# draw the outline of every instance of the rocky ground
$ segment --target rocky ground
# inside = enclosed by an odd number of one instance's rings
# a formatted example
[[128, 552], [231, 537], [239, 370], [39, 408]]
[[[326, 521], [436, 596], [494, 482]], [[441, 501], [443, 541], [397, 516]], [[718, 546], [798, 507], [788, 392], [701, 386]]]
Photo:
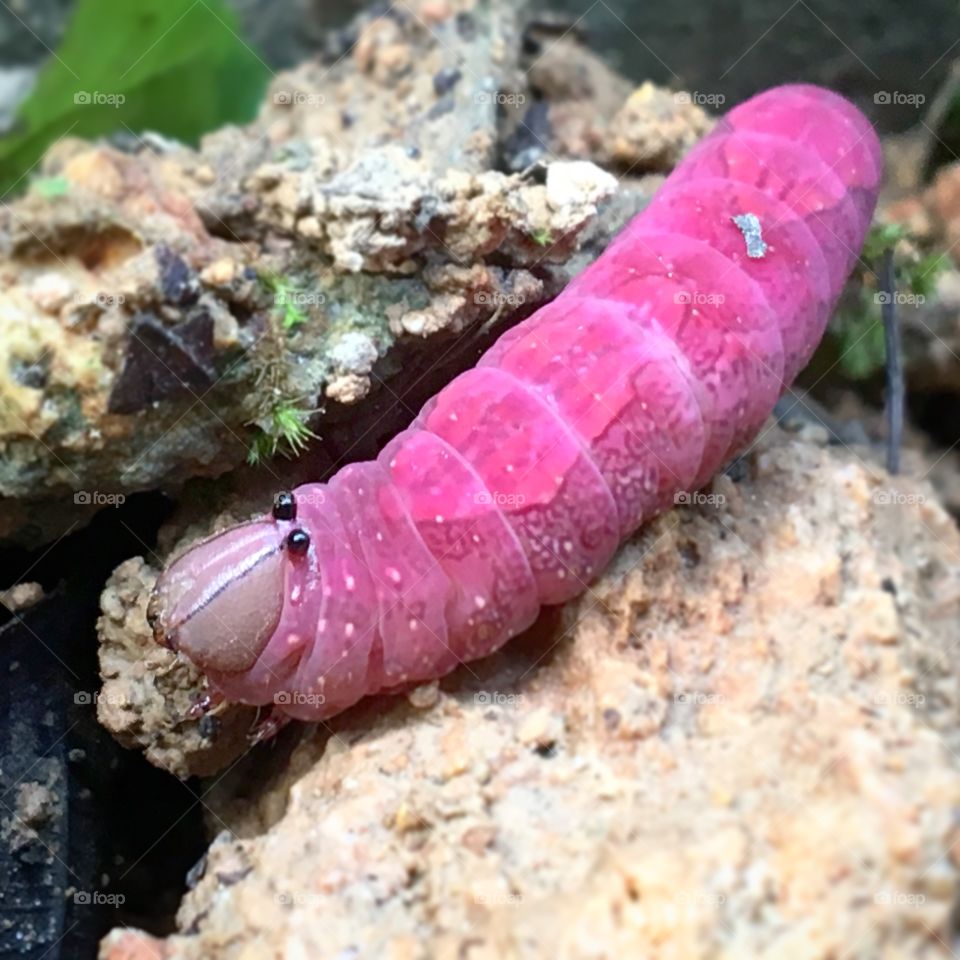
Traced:
[[[272, 755], [242, 758], [231, 734], [224, 742], [229, 767], [205, 795], [216, 838], [178, 917], [178, 932], [163, 942], [123, 929], [103, 943], [103, 958], [442, 957], [947, 957], [957, 876], [957, 653], [960, 636], [960, 535], [925, 483], [887, 477], [852, 450], [825, 447], [771, 430], [756, 452], [712, 485], [699, 505], [673, 510], [624, 547], [609, 572], [579, 603], [550, 616], [490, 660], [466, 666], [438, 686], [366, 703], [320, 729], [280, 742]], [[132, 563], [117, 579], [135, 582], [141, 571]]]

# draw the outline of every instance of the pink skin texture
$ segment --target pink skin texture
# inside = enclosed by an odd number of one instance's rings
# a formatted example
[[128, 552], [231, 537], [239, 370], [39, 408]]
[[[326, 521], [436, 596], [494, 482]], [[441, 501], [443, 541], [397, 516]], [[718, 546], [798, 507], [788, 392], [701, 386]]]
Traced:
[[[292, 492], [296, 505], [214, 536], [177, 559], [161, 578], [149, 609], [156, 636], [201, 666], [214, 690], [237, 702], [275, 705], [286, 717], [320, 721], [372, 694], [443, 676], [462, 662], [488, 655], [532, 623], [542, 605], [564, 603], [599, 574], [625, 538], [684, 493], [704, 484], [755, 437], [779, 397], [812, 355], [869, 228], [882, 172], [881, 145], [868, 121], [841, 96], [813, 86], [791, 85], [767, 91], [733, 109], [672, 173], [650, 204], [559, 297], [499, 339], [474, 368], [455, 379], [426, 404], [411, 427], [392, 440], [375, 461], [348, 465], [325, 484], [306, 484]], [[759, 246], [747, 242], [752, 217], [760, 228]]]

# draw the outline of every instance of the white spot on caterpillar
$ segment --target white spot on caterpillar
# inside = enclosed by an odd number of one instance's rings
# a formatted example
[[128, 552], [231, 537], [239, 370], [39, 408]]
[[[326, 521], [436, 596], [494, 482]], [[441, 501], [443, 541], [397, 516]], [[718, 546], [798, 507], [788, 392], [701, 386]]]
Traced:
[[290, 633], [287, 638], [287, 645], [292, 648], [298, 645], [301, 641], [300, 636], [296, 633]]
[[387, 575], [395, 584], [399, 584], [402, 579], [400, 572], [396, 567], [387, 567], [385, 571]]
[[748, 212], [731, 218], [742, 234], [746, 244], [747, 257], [754, 259], [763, 258], [769, 248], [763, 239], [760, 221], [756, 214]]
[[435, 517], [435, 521], [437, 524], [441, 524], [444, 522], [444, 518], [442, 515], [438, 514]]
[[486, 605], [486, 601], [484, 597], [480, 595], [476, 595], [474, 599], [475, 599], [475, 604], [477, 608], [482, 610]]
[[413, 632], [417, 630], [419, 625], [417, 620], [415, 618], [411, 618], [408, 622], [409, 629]]
[[348, 622], [345, 627], [345, 631], [347, 638], [352, 637], [355, 631], [355, 626], [353, 622]]
[[351, 575], [347, 574], [345, 578], [345, 586], [347, 590], [352, 592], [355, 588], [355, 578]]

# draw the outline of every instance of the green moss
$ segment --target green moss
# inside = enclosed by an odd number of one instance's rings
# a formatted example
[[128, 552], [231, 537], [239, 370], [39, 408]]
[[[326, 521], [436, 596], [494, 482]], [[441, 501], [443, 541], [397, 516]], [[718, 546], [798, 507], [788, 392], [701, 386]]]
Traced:
[[916, 247], [905, 228], [897, 224], [874, 224], [866, 238], [861, 257], [860, 282], [855, 294], [844, 302], [838, 310], [831, 325], [831, 331], [840, 353], [839, 361], [842, 372], [853, 381], [871, 378], [884, 367], [886, 361], [882, 309], [885, 295], [879, 290], [879, 277], [883, 258], [887, 249], [894, 249], [895, 301], [898, 309], [913, 309], [921, 305], [932, 294], [938, 273], [948, 264], [947, 254], [940, 252], [921, 253]]
[[70, 183], [65, 177], [59, 176], [54, 177], [44, 177], [35, 179], [31, 184], [31, 189], [45, 199], [52, 199], [67, 195], [70, 188]]
[[302, 307], [310, 302], [311, 296], [316, 300], [319, 295], [312, 295], [298, 287], [291, 278], [263, 272], [260, 276], [261, 281], [267, 289], [273, 295], [274, 305], [280, 316], [283, 329], [289, 331], [304, 323], [308, 320], [308, 316]]
[[248, 452], [247, 460], [250, 464], [255, 465], [279, 455], [294, 457], [303, 452], [312, 438], [316, 438], [316, 434], [307, 425], [312, 412], [282, 402], [263, 420], [254, 425], [258, 431]]

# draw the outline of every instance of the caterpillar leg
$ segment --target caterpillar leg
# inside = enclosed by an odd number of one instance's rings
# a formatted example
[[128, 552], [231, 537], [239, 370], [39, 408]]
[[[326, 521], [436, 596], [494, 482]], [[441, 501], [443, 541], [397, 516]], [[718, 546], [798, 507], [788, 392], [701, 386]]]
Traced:
[[293, 719], [274, 706], [269, 706], [264, 714], [259, 714], [257, 719], [247, 735], [247, 739], [251, 746], [270, 741]]

